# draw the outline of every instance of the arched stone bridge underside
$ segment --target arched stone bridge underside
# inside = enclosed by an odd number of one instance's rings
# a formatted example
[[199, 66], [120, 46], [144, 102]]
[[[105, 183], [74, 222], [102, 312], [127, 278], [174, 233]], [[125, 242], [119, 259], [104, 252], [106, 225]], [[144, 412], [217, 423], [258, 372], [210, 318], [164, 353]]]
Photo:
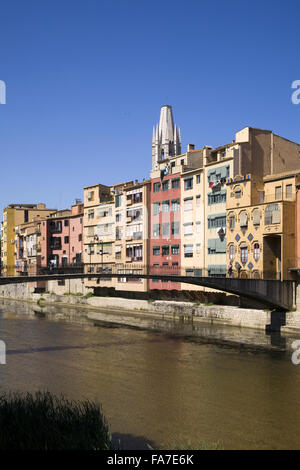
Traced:
[[70, 273], [62, 274], [56, 273], [43, 275], [8, 277], [0, 277], [0, 285], [33, 282], [43, 281], [94, 278], [98, 279], [111, 278], [129, 278], [155, 279], [196, 285], [210, 288], [233, 294], [258, 301], [265, 305], [269, 308], [283, 310], [290, 310], [295, 304], [295, 295], [296, 285], [295, 281], [289, 280], [280, 281], [278, 280], [256, 279], [229, 278], [219, 277], [208, 277], [186, 276], [169, 274], [141, 274], [117, 273], [102, 273]]

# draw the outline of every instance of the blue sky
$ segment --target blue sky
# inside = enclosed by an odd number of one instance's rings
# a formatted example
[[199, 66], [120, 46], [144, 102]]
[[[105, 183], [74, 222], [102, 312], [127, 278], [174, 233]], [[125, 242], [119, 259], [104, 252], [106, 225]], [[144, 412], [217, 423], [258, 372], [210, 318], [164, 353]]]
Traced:
[[181, 127], [184, 151], [188, 143], [217, 146], [232, 141], [235, 131], [247, 125], [270, 129], [286, 138], [300, 142], [300, 107], [291, 103], [291, 83], [300, 77], [300, 1], [233, 1], [153, 0], [149, 1], [55, 0], [50, 1], [30, 0], [3, 0], [0, 7], [0, 78], [7, 84], [7, 104], [0, 106], [0, 151], [1, 165], [0, 208], [15, 202], [44, 202], [50, 207], [64, 208], [71, 205], [76, 197], [82, 197], [84, 186], [97, 183], [110, 184], [148, 176], [151, 164], [152, 126], [158, 121], [161, 104], [172, 104], [176, 123]]

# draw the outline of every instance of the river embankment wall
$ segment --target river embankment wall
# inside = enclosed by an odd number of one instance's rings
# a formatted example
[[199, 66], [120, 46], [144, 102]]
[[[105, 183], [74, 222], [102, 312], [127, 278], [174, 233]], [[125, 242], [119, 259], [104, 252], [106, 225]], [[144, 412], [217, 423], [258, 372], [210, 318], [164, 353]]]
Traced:
[[[29, 285], [25, 284], [5, 285], [0, 287], [0, 297], [9, 299], [27, 301], [42, 304], [53, 304], [66, 305], [75, 308], [81, 308], [93, 311], [88, 315], [91, 319], [117, 323], [140, 327], [141, 323], [145, 323], [146, 315], [161, 317], [165, 315], [169, 318], [191, 318], [208, 323], [260, 329], [265, 329], [267, 325], [272, 323], [272, 312], [268, 310], [240, 307], [236, 306], [203, 304], [198, 302], [191, 302], [155, 300], [144, 300], [113, 297], [103, 297], [84, 295], [79, 291], [75, 294], [33, 293]], [[292, 311], [286, 313], [280, 331], [300, 331], [300, 311]], [[128, 311], [135, 314], [132, 318], [127, 315]], [[113, 319], [110, 319], [109, 312], [113, 313]]]

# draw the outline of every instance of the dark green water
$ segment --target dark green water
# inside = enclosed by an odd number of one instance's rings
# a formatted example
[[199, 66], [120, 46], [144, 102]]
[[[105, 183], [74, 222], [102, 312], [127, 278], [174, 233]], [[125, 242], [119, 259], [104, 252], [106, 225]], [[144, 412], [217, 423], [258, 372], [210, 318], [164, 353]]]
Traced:
[[[300, 367], [291, 363], [291, 351], [267, 347], [272, 341], [261, 332], [221, 328], [223, 337], [234, 337], [236, 342], [250, 343], [249, 337], [261, 347], [245, 348], [204, 343], [199, 333], [199, 340], [126, 328], [95, 327], [75, 310], [48, 308], [49, 315], [45, 317], [37, 316], [30, 304], [6, 301], [0, 301], [0, 338], [6, 342], [7, 352], [7, 365], [0, 365], [0, 391], [9, 390], [30, 391], [46, 389], [56, 393], [63, 393], [71, 398], [87, 398], [100, 401], [113, 433], [120, 438], [126, 448], [142, 448], [147, 441], [153, 446], [176, 442], [221, 441], [225, 449], [271, 449], [300, 448]], [[202, 324], [202, 338], [212, 338], [219, 335], [218, 328]]]

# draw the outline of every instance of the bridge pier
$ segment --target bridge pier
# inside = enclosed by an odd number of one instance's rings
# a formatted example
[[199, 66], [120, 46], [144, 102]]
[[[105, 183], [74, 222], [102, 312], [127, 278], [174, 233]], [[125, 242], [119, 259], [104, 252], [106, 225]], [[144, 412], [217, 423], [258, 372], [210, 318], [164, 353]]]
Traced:
[[281, 330], [281, 326], [285, 326], [286, 322], [286, 311], [277, 309], [276, 309], [272, 311], [270, 317], [271, 323], [266, 325], [266, 333], [280, 332]]

